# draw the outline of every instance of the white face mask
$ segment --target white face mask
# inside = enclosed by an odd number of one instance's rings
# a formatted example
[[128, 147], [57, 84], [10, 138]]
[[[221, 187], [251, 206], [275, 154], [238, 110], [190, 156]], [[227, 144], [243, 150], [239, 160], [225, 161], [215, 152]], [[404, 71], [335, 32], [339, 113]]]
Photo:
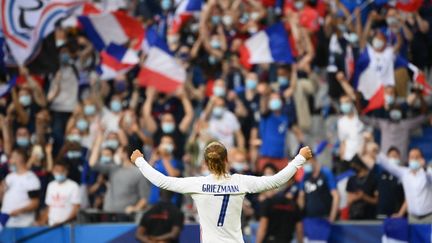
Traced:
[[374, 38], [372, 41], [372, 46], [376, 49], [381, 49], [383, 48], [385, 43], [381, 39], [377, 38]]

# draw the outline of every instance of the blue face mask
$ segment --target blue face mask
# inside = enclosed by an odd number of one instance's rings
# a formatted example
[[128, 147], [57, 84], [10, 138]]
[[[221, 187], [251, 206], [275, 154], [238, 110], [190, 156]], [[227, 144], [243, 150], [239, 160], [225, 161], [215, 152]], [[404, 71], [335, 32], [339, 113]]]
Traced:
[[313, 169], [313, 168], [312, 164], [308, 163], [306, 164], [304, 164], [303, 169], [304, 169], [304, 173], [312, 173]]
[[402, 116], [402, 114], [400, 110], [391, 110], [389, 114], [389, 115], [391, 119], [391, 120], [396, 121], [397, 121], [401, 120]]
[[209, 55], [208, 60], [209, 64], [212, 65], [216, 65], [214, 64], [218, 63], [218, 59], [215, 57], [211, 55]]
[[93, 105], [85, 105], [84, 108], [84, 113], [86, 116], [90, 116], [95, 114], [96, 112], [96, 107]]
[[102, 155], [100, 158], [100, 163], [103, 164], [107, 164], [112, 162], [112, 158], [111, 157]]
[[161, 8], [164, 10], [169, 10], [171, 7], [171, 0], [162, 0], [161, 3]]
[[277, 80], [280, 86], [287, 86], [289, 83], [289, 81], [287, 77], [282, 76], [278, 76]]
[[245, 164], [241, 162], [233, 162], [232, 164], [232, 168], [237, 172], [243, 172], [245, 168]]
[[65, 65], [69, 64], [71, 59], [69, 54], [67, 53], [62, 53], [60, 56], [60, 60], [61, 64]]
[[79, 119], [76, 124], [76, 129], [77, 127], [80, 131], [84, 131], [87, 130], [88, 126], [88, 122], [84, 119]]
[[174, 151], [174, 145], [170, 143], [163, 143], [165, 144], [161, 144], [160, 147], [162, 150], [170, 154]]
[[221, 17], [217, 15], [215, 15], [211, 17], [211, 21], [213, 25], [218, 25], [220, 23], [221, 19]]
[[222, 117], [225, 110], [225, 108], [224, 107], [216, 106], [218, 107], [214, 107], [212, 111], [213, 116], [217, 118], [221, 118]]
[[110, 107], [113, 112], [117, 112], [116, 113], [121, 111], [122, 110], [122, 106], [121, 102], [117, 100], [113, 100], [112, 102], [111, 100]]
[[54, 177], [55, 181], [60, 182], [60, 183], [65, 181], [67, 177], [63, 174], [54, 174]]
[[269, 101], [269, 109], [272, 111], [277, 111], [281, 109], [282, 107], [282, 102], [281, 100], [277, 98], [274, 98]]
[[248, 79], [247, 81], [246, 79], [246, 87], [248, 90], [252, 90], [256, 88], [257, 86], [257, 81], [252, 79]]
[[119, 146], [119, 142], [117, 140], [113, 139], [108, 139], [110, 140], [106, 140], [103, 144], [103, 147], [106, 148], [112, 149], [114, 150], [118, 148]]
[[79, 143], [81, 140], [81, 136], [77, 134], [71, 134], [69, 135], [68, 135], [66, 139], [67, 139], [67, 141], [71, 142], [75, 142]]
[[390, 105], [394, 103], [394, 97], [390, 95], [386, 95], [384, 96], [385, 100], [385, 103], [388, 105]]
[[352, 104], [350, 103], [343, 103], [340, 105], [340, 109], [343, 114], [347, 114], [351, 112], [352, 108]]
[[175, 129], [175, 124], [174, 124], [170, 122], [165, 122], [164, 124], [163, 122], [161, 127], [163, 132], [166, 133], [173, 133]]
[[74, 151], [70, 150], [72, 151], [68, 151], [66, 155], [67, 158], [70, 159], [77, 159], [81, 158], [82, 154], [82, 152], [80, 151]]
[[295, 8], [298, 10], [299, 10], [303, 9], [304, 5], [304, 2], [302, 1], [296, 1], [294, 4]]
[[215, 49], [220, 49], [221, 45], [219, 41], [215, 39], [212, 39], [210, 42], [211, 47]]
[[420, 169], [421, 167], [420, 162], [416, 160], [410, 160], [408, 165], [410, 169], [414, 171]]
[[25, 137], [17, 137], [16, 142], [19, 147], [28, 147], [30, 143], [30, 142], [29, 138]]
[[400, 160], [395, 158], [389, 158], [388, 161], [393, 164], [398, 165], [400, 164]]
[[218, 97], [222, 97], [225, 96], [226, 93], [225, 88], [219, 86], [215, 86], [213, 89], [213, 94]]
[[17, 168], [15, 164], [11, 164], [10, 166], [9, 164], [9, 171], [15, 173], [17, 170]]
[[30, 95], [23, 95], [19, 97], [19, 103], [25, 107], [29, 106], [31, 104], [32, 100]]

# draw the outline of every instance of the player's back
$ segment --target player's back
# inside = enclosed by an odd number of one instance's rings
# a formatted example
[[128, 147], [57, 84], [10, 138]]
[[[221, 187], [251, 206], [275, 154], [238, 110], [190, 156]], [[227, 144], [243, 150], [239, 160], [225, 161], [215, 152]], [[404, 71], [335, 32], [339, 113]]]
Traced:
[[223, 242], [232, 243], [244, 242], [243, 240], [241, 228], [241, 216], [243, 200], [246, 193], [240, 182], [240, 175], [235, 174], [217, 179], [213, 174], [205, 177], [198, 177], [196, 182], [201, 188], [201, 192], [195, 193], [191, 195], [197, 207], [201, 228], [201, 236], [202, 242], [209, 243], [219, 243]]

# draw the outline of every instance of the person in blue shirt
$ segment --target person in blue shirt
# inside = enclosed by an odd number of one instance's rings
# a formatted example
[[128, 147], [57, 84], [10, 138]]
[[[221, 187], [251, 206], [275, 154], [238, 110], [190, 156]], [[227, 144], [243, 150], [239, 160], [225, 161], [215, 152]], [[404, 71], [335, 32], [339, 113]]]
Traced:
[[304, 167], [304, 176], [300, 186], [300, 191], [298, 201], [300, 207], [304, 209], [304, 217], [312, 217], [325, 218], [334, 223], [336, 219], [339, 203], [339, 195], [336, 188], [336, 181], [330, 169], [324, 167], [313, 157]]
[[[174, 140], [172, 136], [164, 135], [161, 140], [156, 152], [156, 159], [152, 159], [151, 165], [158, 171], [166, 176], [177, 177], [181, 176], [183, 169], [183, 162], [174, 158], [173, 154], [175, 150]], [[150, 191], [149, 204], [153, 205], [160, 201], [160, 189], [153, 184]], [[178, 206], [182, 205], [181, 204], [181, 198], [180, 194], [174, 194], [171, 199], [171, 202]]]
[[301, 140], [302, 134], [299, 128], [295, 125], [290, 125], [288, 114], [283, 109], [283, 102], [279, 92], [272, 92], [274, 93], [266, 92], [270, 95], [263, 96], [260, 102], [261, 108], [261, 117], [259, 127], [259, 134], [261, 147], [260, 147], [258, 164], [257, 168], [260, 172], [266, 163], [271, 163], [279, 169], [281, 169], [286, 166], [287, 161], [285, 151], [286, 147], [286, 139], [287, 133], [290, 128], [295, 134], [298, 140]]

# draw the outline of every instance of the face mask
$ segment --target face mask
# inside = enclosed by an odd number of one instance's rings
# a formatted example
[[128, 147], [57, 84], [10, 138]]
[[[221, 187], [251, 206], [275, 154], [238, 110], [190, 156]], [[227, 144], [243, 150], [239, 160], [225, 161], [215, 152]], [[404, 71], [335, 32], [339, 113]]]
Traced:
[[248, 33], [252, 35], [258, 32], [258, 28], [254, 26], [255, 27], [252, 27], [248, 28]]
[[408, 165], [410, 169], [414, 171], [420, 169], [421, 167], [420, 162], [416, 160], [410, 160]]
[[211, 55], [209, 55], [208, 60], [209, 64], [212, 65], [216, 65], [214, 64], [218, 63], [218, 59], [215, 59], [217, 58]]
[[170, 133], [174, 132], [175, 128], [175, 124], [174, 124], [170, 122], [169, 123], [165, 122], [166, 123], [162, 123], [162, 131], [165, 133]]
[[224, 87], [216, 86], [213, 89], [213, 94], [218, 97], [222, 97], [225, 96], [226, 92], [225, 93], [225, 89]]
[[198, 32], [199, 28], [199, 24], [195, 23], [193, 24], [191, 24], [190, 26], [190, 30], [193, 34], [194, 33]]
[[342, 24], [338, 24], [337, 27], [339, 30], [340, 31], [343, 33], [344, 33], [348, 30], [347, 29], [346, 25]]
[[209, 170], [205, 170], [201, 172], [202, 176], [206, 176], [210, 175], [210, 171]]
[[352, 104], [350, 103], [343, 103], [340, 105], [340, 109], [343, 114], [347, 114], [351, 112], [352, 108]]
[[65, 40], [61, 39], [57, 40], [56, 41], [56, 47], [60, 47], [64, 45], [65, 44]]
[[96, 111], [96, 107], [93, 105], [85, 105], [84, 108], [84, 114], [88, 116], [94, 115]]
[[388, 161], [393, 164], [398, 165], [400, 164], [400, 160], [395, 158], [389, 158]]
[[121, 102], [117, 100], [113, 100], [112, 102], [111, 100], [110, 107], [113, 112], [117, 112], [116, 113], [121, 111], [122, 110], [122, 106]]
[[169, 10], [171, 7], [171, 1], [169, 0], [162, 0], [161, 3], [161, 8], [164, 10]]
[[312, 164], [308, 163], [306, 164], [304, 164], [303, 169], [304, 169], [304, 173], [312, 173], [313, 169], [313, 168]]
[[295, 8], [298, 10], [299, 10], [303, 9], [304, 5], [304, 2], [300, 1], [296, 1], [294, 4]]
[[388, 26], [395, 25], [399, 22], [398, 21], [395, 17], [388, 17], [387, 19], [386, 17], [386, 22]]
[[66, 139], [67, 139], [67, 141], [71, 142], [75, 142], [79, 143], [81, 140], [81, 136], [77, 134], [71, 134], [69, 135], [68, 135]]
[[16, 142], [19, 147], [28, 147], [30, 143], [30, 140], [26, 137], [17, 137]]
[[211, 21], [214, 25], [218, 25], [220, 22], [221, 17], [217, 15], [215, 15], [211, 17]]
[[66, 176], [62, 174], [54, 174], [54, 179], [58, 182], [64, 182], [66, 180]]
[[384, 41], [382, 41], [382, 40], [378, 38], [375, 38], [372, 40], [372, 44], [373, 48], [378, 49], [382, 49], [384, 45]]
[[117, 140], [113, 139], [108, 139], [110, 140], [105, 141], [103, 145], [104, 148], [109, 148], [114, 150], [118, 148], [119, 146], [119, 142]]
[[402, 114], [400, 110], [391, 110], [389, 114], [390, 118], [395, 121], [397, 121], [401, 120], [402, 116]]
[[259, 20], [258, 19], [260, 16], [261, 15], [257, 12], [252, 12], [250, 15], [251, 19], [255, 20]]
[[82, 154], [81, 151], [74, 151], [70, 150], [72, 151], [68, 151], [66, 155], [67, 158], [70, 159], [77, 159], [81, 158]]
[[228, 15], [225, 15], [222, 19], [222, 20], [224, 24], [224, 25], [229, 26], [231, 26], [233, 21], [232, 22], [232, 17]]
[[248, 79], [247, 81], [246, 79], [246, 87], [248, 90], [252, 90], [256, 88], [257, 86], [257, 81], [252, 79]]
[[64, 65], [66, 65], [70, 63], [70, 57], [68, 53], [62, 53], [60, 56], [60, 63]]
[[390, 95], [386, 95], [384, 96], [385, 100], [385, 103], [388, 105], [390, 105], [394, 103], [394, 97]]
[[25, 107], [29, 106], [30, 105], [32, 101], [31, 96], [27, 95], [23, 95], [19, 97], [19, 103]]
[[243, 172], [245, 168], [245, 164], [241, 162], [233, 162], [232, 164], [232, 168], [237, 172]]
[[15, 164], [11, 164], [10, 166], [9, 164], [9, 171], [13, 173], [17, 172], [17, 166]]
[[358, 42], [358, 35], [356, 33], [352, 33], [348, 35], [348, 39], [347, 39], [350, 43], [354, 44]]
[[162, 150], [170, 154], [172, 153], [174, 149], [174, 145], [170, 143], [164, 143], [160, 145], [161, 150]]
[[277, 81], [278, 82], [280, 86], [285, 86], [289, 84], [289, 81], [287, 77], [282, 76], [278, 76]]
[[224, 107], [216, 106], [218, 107], [214, 107], [212, 111], [213, 116], [217, 118], [221, 118], [222, 117], [225, 110], [225, 108]]
[[112, 158], [110, 156], [106, 156], [102, 155], [100, 158], [100, 163], [103, 164], [107, 164], [112, 162]]
[[88, 122], [84, 119], [79, 119], [76, 124], [76, 128], [77, 128], [81, 131], [85, 131], [88, 127]]
[[215, 49], [220, 49], [221, 45], [219, 41], [220, 40], [214, 39], [213, 38], [210, 42], [210, 46]]
[[279, 99], [278, 98], [274, 98], [269, 101], [269, 109], [272, 111], [276, 111], [281, 109], [282, 107], [282, 101]]

